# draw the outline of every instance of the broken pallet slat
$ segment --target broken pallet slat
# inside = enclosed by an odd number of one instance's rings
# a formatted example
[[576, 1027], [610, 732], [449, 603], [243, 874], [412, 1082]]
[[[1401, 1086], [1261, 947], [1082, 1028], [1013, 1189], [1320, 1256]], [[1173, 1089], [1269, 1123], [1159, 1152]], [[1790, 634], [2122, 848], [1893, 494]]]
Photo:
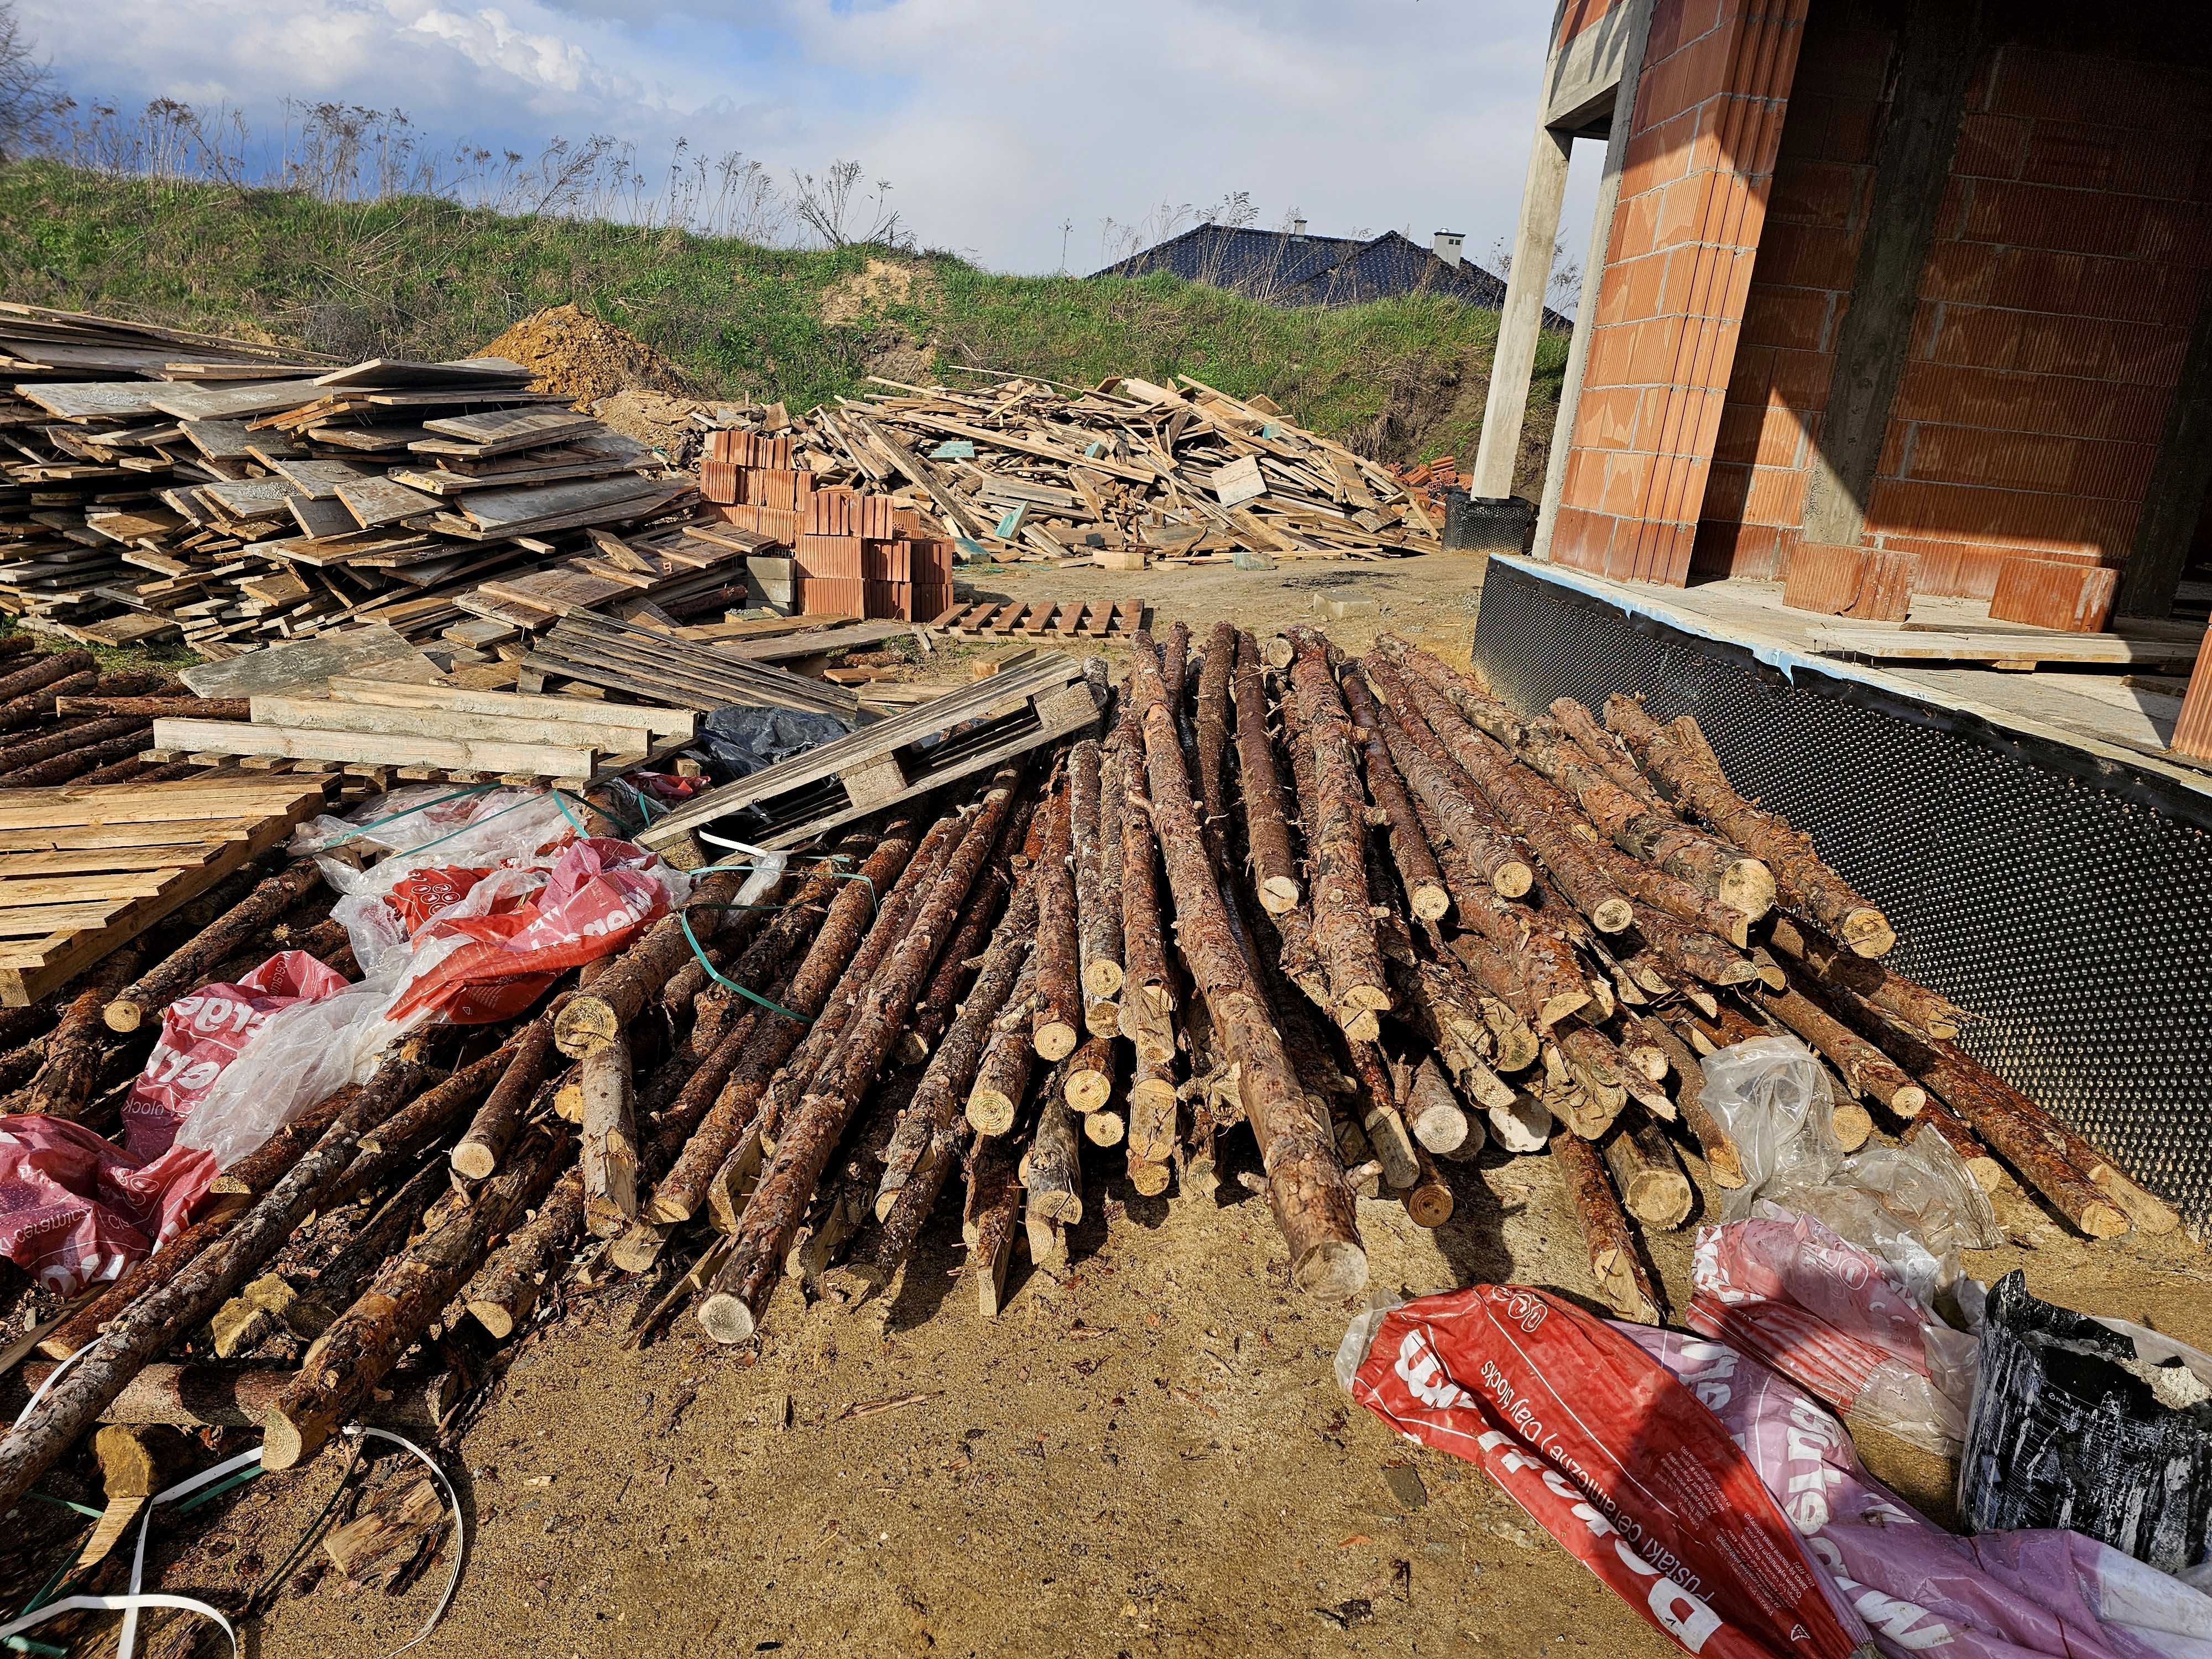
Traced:
[[597, 759], [589, 747], [479, 739], [444, 739], [191, 720], [160, 720], [154, 723], [153, 748], [229, 756], [319, 760], [375, 766], [428, 766], [535, 776], [578, 785], [590, 780]]

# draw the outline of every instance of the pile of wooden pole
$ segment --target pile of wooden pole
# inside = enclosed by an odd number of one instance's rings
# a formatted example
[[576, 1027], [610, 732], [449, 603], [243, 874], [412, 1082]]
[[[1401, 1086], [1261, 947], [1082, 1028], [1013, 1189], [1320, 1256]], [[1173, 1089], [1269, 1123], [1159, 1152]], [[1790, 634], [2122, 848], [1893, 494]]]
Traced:
[[[1060, 744], [905, 802], [797, 858], [767, 895], [738, 907], [743, 867], [699, 871], [690, 902], [508, 1024], [426, 1031], [220, 1176], [207, 1208], [154, 1256], [44, 1333], [49, 1357], [96, 1345], [0, 1444], [0, 1510], [103, 1419], [258, 1422], [272, 1469], [308, 1458], [350, 1418], [441, 1393], [434, 1358], [510, 1338], [577, 1272], [642, 1275], [633, 1338], [680, 1316], [734, 1344], [771, 1321], [777, 1287], [851, 1308], [885, 1304], [938, 1214], [957, 1206], [978, 1306], [996, 1312], [1015, 1250], [1056, 1273], [1103, 1189], [1209, 1206], [1225, 1182], [1263, 1195], [1284, 1240], [1291, 1283], [1334, 1304], [1366, 1283], [1358, 1200], [1383, 1199], [1426, 1228], [1451, 1218], [1450, 1164], [1484, 1150], [1548, 1158], [1571, 1200], [1601, 1293], [1631, 1318], [1664, 1316], [1638, 1233], [1687, 1221], [1697, 1186], [1741, 1184], [1740, 1153], [1701, 1101], [1699, 1055], [1755, 1036], [1793, 1034], [1834, 1068], [1840, 1139], [1941, 1134], [1987, 1185], [2005, 1170], [2086, 1234], [2172, 1226], [2160, 1201], [1958, 1048], [1963, 1011], [1881, 964], [1890, 924], [1780, 816], [1738, 795], [1692, 720], [1658, 721], [1627, 698], [1522, 718], [1464, 672], [1390, 635], [1356, 660], [1307, 629], [1262, 640], [1229, 626], [1141, 636], [1118, 687], [1095, 665], [1105, 735]], [[0, 1027], [11, 1107], [105, 1125], [165, 1006], [286, 942], [350, 966], [304, 865], [220, 889], [173, 927]]]

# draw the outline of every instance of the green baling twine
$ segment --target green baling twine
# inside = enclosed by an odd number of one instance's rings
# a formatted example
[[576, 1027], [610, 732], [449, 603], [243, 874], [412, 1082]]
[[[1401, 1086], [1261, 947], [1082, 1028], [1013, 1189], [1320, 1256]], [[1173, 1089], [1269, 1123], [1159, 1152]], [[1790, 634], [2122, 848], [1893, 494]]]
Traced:
[[[726, 977], [717, 969], [707, 956], [689, 921], [688, 908], [677, 913], [677, 919], [696, 961], [712, 981], [770, 1012], [805, 1024], [815, 1024], [815, 1018], [793, 1011]], [[878, 902], [872, 879], [861, 871], [822, 870], [819, 866], [813, 873], [827, 873], [838, 879], [862, 882], [868, 888], [872, 914]], [[689, 873], [697, 876], [725, 872], [755, 872], [765, 866], [749, 862], [704, 866]], [[702, 904], [699, 908], [728, 910], [781, 908], [778, 907]], [[831, 854], [824, 863], [848, 861], [848, 854]]]

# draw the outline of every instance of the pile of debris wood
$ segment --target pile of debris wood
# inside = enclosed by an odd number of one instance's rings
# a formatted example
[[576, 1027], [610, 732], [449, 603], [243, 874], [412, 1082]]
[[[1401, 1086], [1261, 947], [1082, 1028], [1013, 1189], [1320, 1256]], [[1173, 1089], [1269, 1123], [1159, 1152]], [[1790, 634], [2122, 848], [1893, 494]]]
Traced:
[[[1522, 718], [1468, 675], [1394, 635], [1354, 660], [1310, 629], [1263, 640], [1221, 623], [1195, 648], [1183, 627], [1136, 636], [1133, 667], [1116, 688], [1099, 659], [1040, 667], [1026, 715], [966, 694], [920, 722], [940, 772], [867, 780], [910, 727], [762, 787], [811, 847], [767, 869], [737, 803], [708, 797], [640, 836], [690, 872], [689, 900], [622, 949], [562, 974], [513, 1019], [422, 1030], [218, 1176], [205, 1208], [147, 1259], [70, 1305], [15, 1283], [9, 1358], [80, 1356], [68, 1371], [25, 1370], [46, 1392], [0, 1443], [0, 1510], [14, 1505], [101, 1421], [258, 1431], [267, 1469], [301, 1462], [356, 1418], [438, 1416], [526, 1321], [556, 1316], [570, 1277], [641, 1275], [628, 1340], [642, 1342], [680, 1316], [734, 1344], [773, 1319], [777, 1287], [846, 1308], [889, 1304], [927, 1229], [957, 1203], [978, 1306], [995, 1313], [1017, 1249], [1048, 1273], [1067, 1267], [1072, 1231], [1103, 1188], [1210, 1206], [1226, 1182], [1266, 1195], [1299, 1288], [1338, 1299], [1366, 1284], [1358, 1200], [1383, 1200], [1432, 1229], [1453, 1214], [1452, 1164], [1483, 1154], [1543, 1158], [1572, 1199], [1597, 1292], [1630, 1319], [1664, 1317], [1639, 1232], [1686, 1223], [1698, 1185], [1741, 1185], [1741, 1153], [1703, 1100], [1699, 1056], [1758, 1036], [1794, 1035], [1832, 1067], [1839, 1140], [1941, 1136], [1985, 1187], [2013, 1177], [2090, 1237], [2174, 1225], [2162, 1203], [1958, 1046], [1966, 1011], [1884, 966], [1890, 922], [1781, 817], [1739, 796], [1692, 720], [1660, 723], [1628, 697]], [[350, 945], [308, 860], [228, 874], [116, 959], [0, 1018], [10, 1110], [62, 1116], [106, 1133], [165, 1007], [288, 944], [349, 971]], [[573, 801], [574, 833], [634, 834], [599, 793]]]
[[[691, 539], [681, 531], [695, 492], [651, 450], [549, 394], [528, 391], [529, 370], [500, 358], [425, 364], [380, 359], [337, 368], [267, 347], [8, 303], [0, 308], [0, 609], [77, 642], [130, 646], [179, 641], [208, 659], [365, 622], [384, 623], [414, 641], [487, 617], [495, 631], [543, 625], [573, 608], [650, 603], [678, 618], [744, 600], [743, 545]], [[642, 528], [627, 543], [605, 532], [628, 525]]]
[[[890, 495], [952, 539], [968, 561], [1066, 562], [1141, 570], [1151, 559], [1204, 563], [1258, 556], [1380, 558], [1435, 551], [1443, 520], [1387, 469], [1287, 420], [1265, 397], [1241, 401], [1187, 375], [1170, 389], [1132, 377], [1114, 377], [1085, 392], [1016, 378], [984, 392], [877, 382], [884, 390], [793, 419], [779, 406], [741, 414], [742, 432], [775, 451], [774, 466], [811, 475], [815, 486], [843, 484]], [[724, 439], [721, 456], [705, 464], [716, 509], [726, 520], [795, 549], [805, 528], [792, 517], [805, 500], [742, 498], [716, 464], [736, 459], [736, 447]]]

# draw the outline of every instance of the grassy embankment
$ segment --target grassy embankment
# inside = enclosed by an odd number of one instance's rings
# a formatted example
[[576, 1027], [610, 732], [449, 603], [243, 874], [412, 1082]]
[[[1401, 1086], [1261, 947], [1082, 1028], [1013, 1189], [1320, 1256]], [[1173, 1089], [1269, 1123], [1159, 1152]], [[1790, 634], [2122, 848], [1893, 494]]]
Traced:
[[[506, 216], [428, 197], [333, 204], [307, 194], [112, 177], [34, 161], [0, 167], [0, 297], [307, 346], [340, 356], [464, 356], [536, 309], [574, 301], [662, 351], [704, 395], [775, 395], [799, 408], [856, 390], [878, 364], [913, 370], [924, 359], [954, 383], [963, 364], [1090, 384], [1112, 373], [1162, 380], [1186, 372], [1236, 395], [1267, 392], [1296, 420], [1391, 461], [1474, 454], [1496, 325], [1495, 314], [1427, 297], [1328, 311], [1283, 311], [1170, 278], [1086, 280], [998, 276], [946, 255], [911, 258], [861, 246], [799, 252], [605, 221]], [[1517, 486], [1534, 493], [1565, 356], [1565, 338], [1547, 336], [1541, 351]]]

